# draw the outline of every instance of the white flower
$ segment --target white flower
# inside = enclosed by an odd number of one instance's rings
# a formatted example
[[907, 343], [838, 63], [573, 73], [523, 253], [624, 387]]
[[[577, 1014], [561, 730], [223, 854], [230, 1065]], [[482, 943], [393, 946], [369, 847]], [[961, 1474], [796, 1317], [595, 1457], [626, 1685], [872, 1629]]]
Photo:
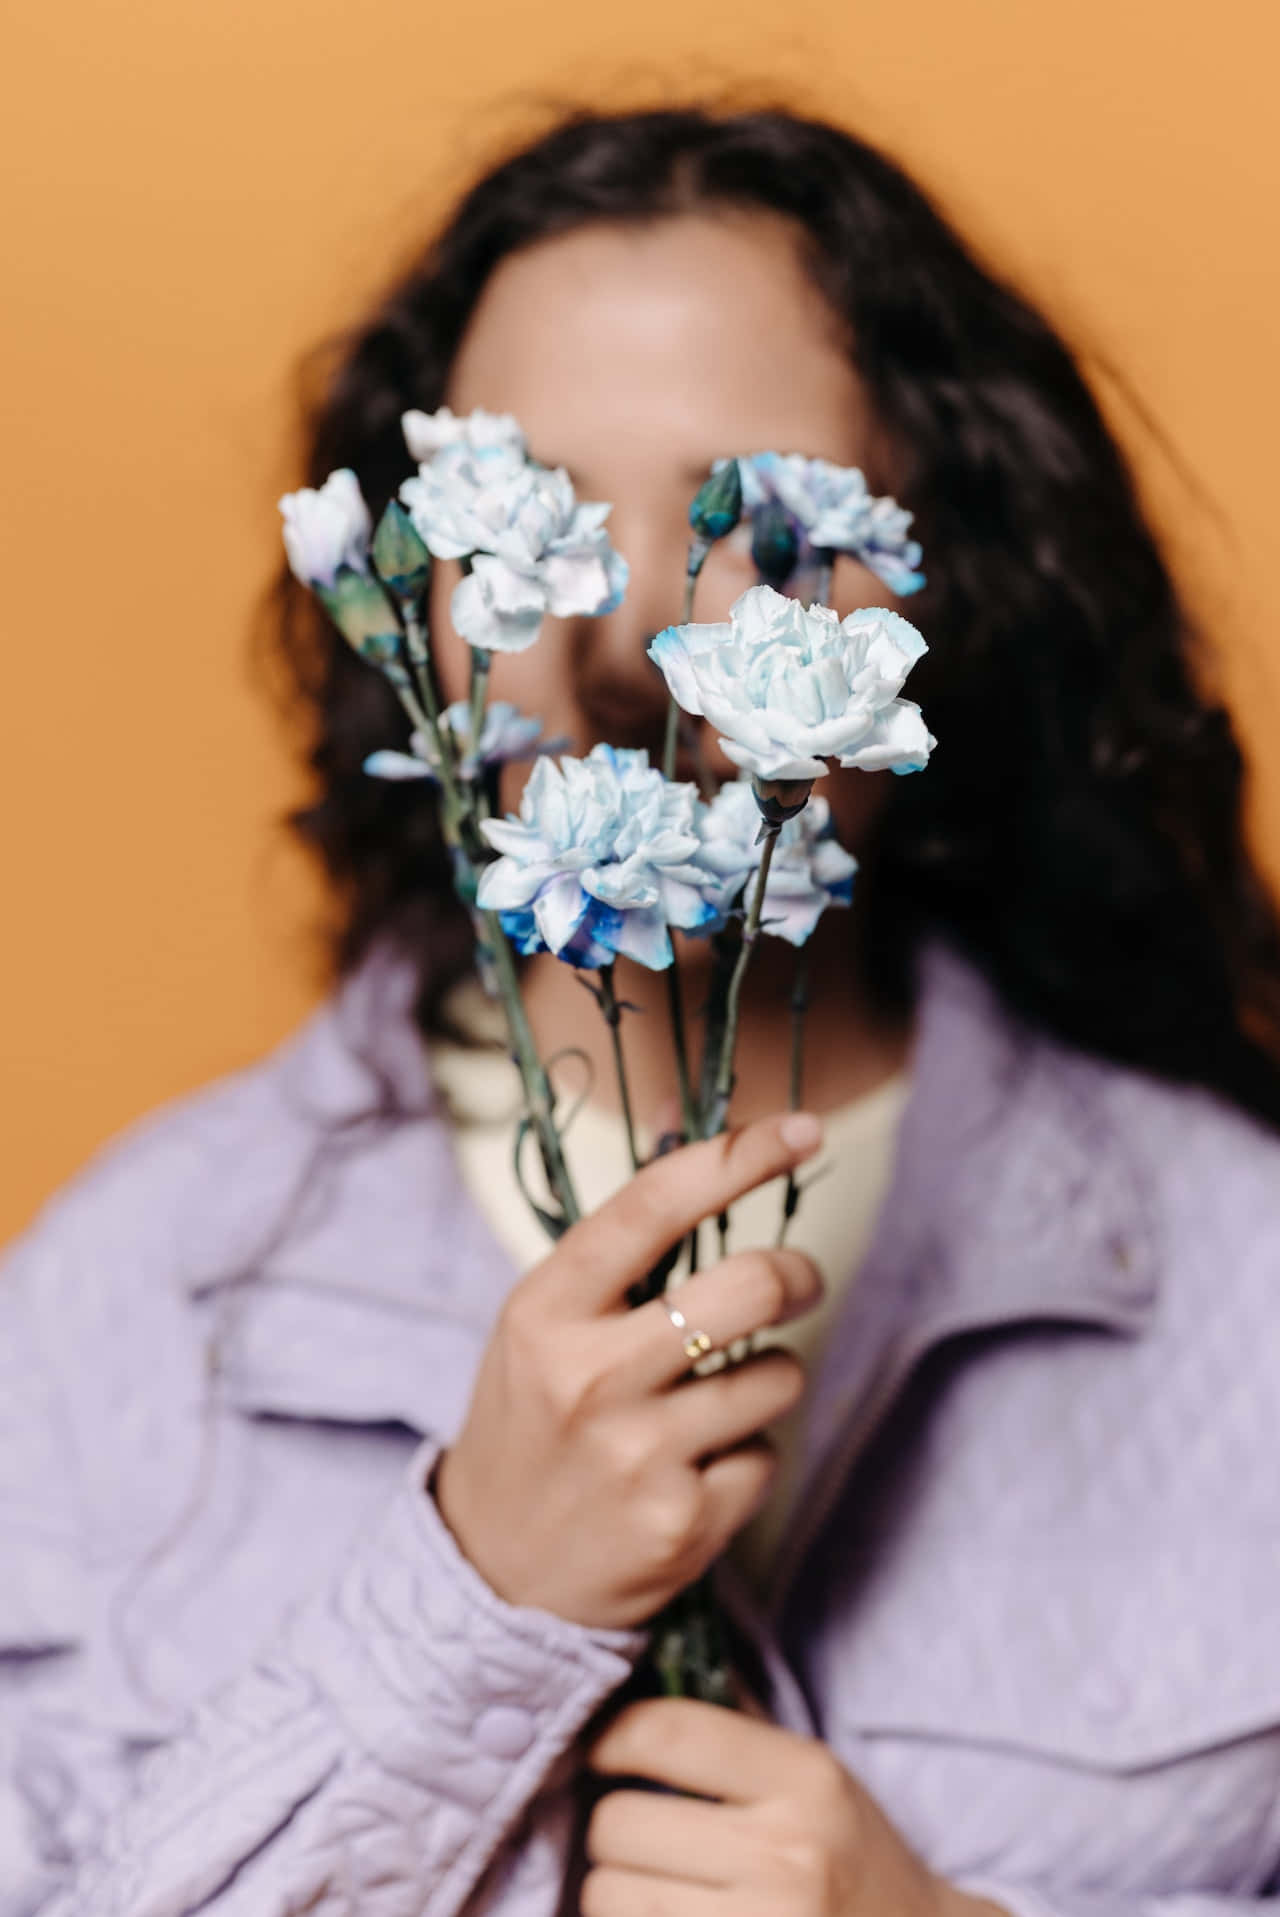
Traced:
[[800, 540], [797, 568], [805, 567], [817, 552], [845, 552], [857, 558], [895, 592], [906, 596], [926, 583], [917, 569], [923, 553], [919, 543], [906, 536], [914, 516], [889, 496], [872, 497], [862, 471], [820, 459], [766, 452], [739, 459], [744, 517], [749, 518], [764, 505], [775, 501], [783, 506]]
[[422, 538], [437, 558], [473, 557], [471, 573], [456, 586], [451, 605], [454, 627], [471, 645], [488, 650], [521, 651], [536, 641], [544, 616], [599, 616], [620, 604], [627, 581], [627, 563], [613, 550], [603, 524], [611, 508], [607, 503], [578, 503], [567, 473], [524, 462], [509, 444], [483, 459], [460, 443], [447, 446], [401, 487], [400, 496]]
[[911, 667], [928, 649], [919, 632], [898, 614], [883, 608], [859, 609], [843, 621], [827, 606], [809, 607], [764, 585], [748, 589], [733, 605], [729, 623], [669, 627], [648, 648], [677, 703], [688, 713], [706, 718], [721, 735], [721, 746], [734, 762], [763, 780], [812, 780], [827, 773], [832, 757], [845, 767], [903, 772], [922, 769], [934, 744], [917, 705], [897, 696]]
[[[558, 749], [560, 741], [540, 741], [542, 721], [522, 715], [517, 708], [506, 701], [494, 700], [486, 706], [477, 754], [470, 750], [470, 702], [457, 701], [445, 708], [440, 717], [451, 733], [459, 752], [459, 771], [464, 778], [476, 778], [482, 766], [495, 766]], [[394, 781], [436, 778], [438, 774], [438, 759], [431, 733], [416, 729], [411, 736], [409, 753], [382, 749], [366, 756], [363, 769], [372, 776]]]
[[445, 405], [430, 415], [416, 408], [401, 415], [402, 430], [410, 456], [418, 463], [428, 462], [444, 448], [462, 445], [471, 453], [482, 457], [493, 451], [514, 450], [522, 461], [527, 453], [524, 435], [514, 416], [493, 414], [477, 408], [466, 416], [457, 416]]
[[508, 934], [522, 952], [550, 951], [577, 967], [599, 968], [622, 954], [652, 969], [664, 969], [673, 958], [668, 926], [697, 931], [714, 923], [717, 910], [704, 894], [710, 875], [694, 862], [700, 845], [694, 825], [695, 787], [667, 782], [642, 750], [618, 750], [602, 743], [583, 758], [539, 759], [527, 782], [518, 817], [482, 821], [481, 830], [500, 857], [481, 872], [476, 900], [481, 909], [498, 911]]
[[355, 473], [347, 467], [332, 472], [319, 489], [304, 488], [285, 495], [277, 502], [284, 519], [283, 536], [289, 564], [296, 577], [308, 586], [332, 588], [340, 567], [366, 573], [372, 522]]
[[522, 496], [533, 486], [539, 469], [528, 463], [520, 446], [501, 441], [481, 453], [464, 440], [446, 444], [419, 468], [418, 474], [402, 483], [399, 496], [420, 536], [436, 558], [463, 558], [476, 551], [487, 551], [497, 531], [506, 527], [512, 496]]
[[[828, 904], [849, 905], [857, 862], [833, 837], [828, 803], [815, 795], [798, 815], [785, 821], [778, 834], [766, 886], [761, 930], [799, 946], [807, 940]], [[757, 843], [760, 814], [749, 778], [727, 784], [696, 817], [701, 845], [697, 860], [713, 877], [715, 888], [709, 894], [722, 919], [759, 865], [763, 848]]]
[[905, 596], [919, 590], [925, 583], [924, 575], [917, 570], [923, 553], [920, 544], [906, 536], [914, 514], [902, 508], [888, 495], [873, 500], [857, 555], [866, 566], [898, 595]]

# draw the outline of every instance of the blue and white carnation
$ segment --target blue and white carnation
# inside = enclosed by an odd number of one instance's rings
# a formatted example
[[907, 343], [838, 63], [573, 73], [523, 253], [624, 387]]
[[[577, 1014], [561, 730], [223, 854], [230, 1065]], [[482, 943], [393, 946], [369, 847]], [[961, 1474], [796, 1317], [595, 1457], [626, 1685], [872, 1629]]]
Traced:
[[921, 545], [907, 536], [914, 515], [887, 495], [873, 499], [856, 553], [861, 562], [897, 595], [908, 596], [922, 588], [926, 582], [924, 574], [918, 570], [922, 555]]
[[500, 857], [482, 871], [476, 898], [481, 909], [498, 911], [505, 930], [522, 953], [549, 951], [577, 967], [599, 969], [621, 955], [658, 971], [672, 963], [671, 927], [693, 932], [711, 927], [718, 914], [705, 889], [715, 881], [697, 859], [700, 843], [695, 823], [695, 787], [667, 781], [642, 750], [621, 750], [601, 743], [584, 758], [539, 759], [528, 780], [517, 816], [481, 822], [481, 831]]
[[[511, 703], [498, 700], [487, 705], [477, 751], [471, 749], [471, 717], [469, 701], [456, 701], [443, 710], [440, 721], [447, 726], [456, 746], [459, 773], [465, 778], [476, 778], [482, 769], [530, 758], [559, 748], [560, 740], [541, 741], [542, 722], [524, 715]], [[412, 732], [409, 753], [385, 749], [369, 754], [363, 762], [365, 773], [390, 781], [439, 779], [439, 760], [432, 734], [420, 729]]]
[[872, 496], [861, 470], [806, 456], [766, 452], [738, 459], [743, 491], [743, 515], [748, 521], [763, 505], [780, 503], [798, 537], [797, 572], [813, 572], [822, 554], [845, 553], [855, 557], [896, 594], [908, 596], [926, 583], [920, 570], [921, 545], [907, 535], [914, 516], [889, 496]]
[[519, 652], [536, 642], [544, 616], [601, 616], [620, 605], [629, 576], [626, 561], [614, 550], [603, 525], [612, 507], [604, 502], [578, 502], [566, 471], [541, 467], [524, 458], [523, 444], [507, 437], [477, 447], [466, 439], [450, 440], [400, 488], [400, 497], [420, 535], [436, 558], [471, 559], [470, 573], [456, 586], [450, 607], [455, 630], [473, 646], [487, 650]]
[[907, 621], [888, 608], [859, 609], [843, 621], [827, 606], [809, 607], [762, 584], [736, 599], [728, 622], [668, 627], [656, 637], [647, 654], [659, 667], [678, 706], [715, 726], [726, 755], [762, 781], [810, 781], [826, 774], [832, 758], [842, 766], [907, 773], [923, 768], [935, 743], [917, 704], [898, 696], [911, 666], [928, 650], [922, 635]]
[[331, 473], [319, 489], [306, 488], [284, 495], [278, 502], [283, 519], [283, 537], [290, 568], [301, 582], [313, 590], [348, 643], [401, 690], [408, 685], [408, 676], [399, 660], [400, 626], [394, 609], [370, 566], [371, 517], [354, 471], [344, 467]]
[[401, 415], [401, 425], [409, 455], [419, 464], [428, 462], [446, 448], [463, 447], [473, 459], [505, 458], [512, 454], [522, 462], [527, 456], [525, 437], [516, 419], [511, 414], [492, 414], [479, 408], [466, 415], [456, 415], [446, 405], [431, 414], [413, 408]]
[[301, 582], [312, 588], [332, 588], [342, 567], [363, 573], [368, 571], [372, 520], [355, 473], [347, 467], [333, 471], [319, 489], [305, 488], [285, 495], [277, 502], [284, 521], [283, 538], [290, 568]]
[[[802, 811], [782, 824], [777, 836], [765, 890], [761, 930], [799, 946], [806, 942], [828, 905], [849, 906], [857, 862], [835, 839], [827, 801], [813, 796]], [[701, 844], [697, 859], [710, 875], [709, 895], [722, 921], [760, 864], [763, 850], [758, 841], [760, 815], [750, 779], [746, 778], [725, 785], [709, 804], [698, 809], [697, 827]]]

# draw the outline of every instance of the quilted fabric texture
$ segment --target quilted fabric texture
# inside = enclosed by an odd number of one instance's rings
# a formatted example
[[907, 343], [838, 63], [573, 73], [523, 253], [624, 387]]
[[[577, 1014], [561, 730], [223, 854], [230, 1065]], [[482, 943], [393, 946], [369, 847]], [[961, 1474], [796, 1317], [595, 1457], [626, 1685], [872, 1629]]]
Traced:
[[[409, 977], [377, 957], [287, 1047], [138, 1127], [87, 1169], [13, 1250], [0, 1274], [0, 1917], [457, 1917], [555, 1917], [570, 1856], [578, 1733], [632, 1670], [644, 1633], [597, 1631], [499, 1599], [461, 1554], [426, 1489], [433, 1462], [461, 1425], [480, 1352], [514, 1274], [462, 1192], [408, 1013]], [[767, 1607], [720, 1566], [721, 1591], [784, 1725], [829, 1742], [933, 1868], [1020, 1917], [1214, 1917], [1267, 1907], [1280, 1881], [1280, 1664], [1274, 1628], [1280, 1579], [1280, 1143], [1217, 1103], [1071, 1056], [1013, 1024], [965, 965], [938, 950], [926, 969], [914, 1080], [895, 1177], [869, 1256], [814, 1377], [800, 1491]]]

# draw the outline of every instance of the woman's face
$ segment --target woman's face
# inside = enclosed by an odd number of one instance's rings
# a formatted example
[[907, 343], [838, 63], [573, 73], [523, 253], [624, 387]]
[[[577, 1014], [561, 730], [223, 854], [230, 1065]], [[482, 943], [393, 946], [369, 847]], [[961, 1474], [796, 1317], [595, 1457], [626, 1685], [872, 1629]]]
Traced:
[[[680, 617], [689, 529], [688, 504], [717, 457], [772, 449], [867, 467], [872, 428], [865, 397], [829, 309], [802, 268], [790, 224], [767, 213], [670, 215], [645, 226], [590, 225], [510, 256], [494, 271], [465, 334], [444, 399], [457, 413], [477, 407], [515, 414], [540, 462], [567, 468], [580, 500], [611, 500], [610, 537], [630, 564], [630, 584], [621, 608], [597, 619], [547, 619], [538, 642], [521, 654], [495, 654], [490, 692], [541, 718], [548, 735], [567, 735], [579, 754], [600, 740], [645, 747], [659, 764], [667, 703], [666, 686], [645, 652], [654, 634]], [[723, 621], [737, 595], [757, 582], [744, 528], [713, 549], [699, 581], [694, 618]], [[470, 654], [447, 617], [458, 566], [442, 562], [432, 581], [432, 624], [443, 689], [450, 700], [466, 695]], [[821, 782], [847, 843], [857, 844], [887, 775], [837, 773]], [[858, 606], [893, 603], [893, 596], [866, 568], [841, 556], [830, 597], [842, 616]], [[709, 732], [703, 743], [708, 766], [721, 778], [737, 775]], [[502, 791], [504, 807], [516, 805], [527, 767], [513, 767]]]

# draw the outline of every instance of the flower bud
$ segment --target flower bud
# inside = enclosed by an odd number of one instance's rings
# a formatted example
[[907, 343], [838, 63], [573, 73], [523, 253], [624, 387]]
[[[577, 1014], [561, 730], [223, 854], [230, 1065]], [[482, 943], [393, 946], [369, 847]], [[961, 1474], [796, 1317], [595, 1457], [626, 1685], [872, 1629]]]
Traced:
[[392, 499], [382, 514], [372, 542], [372, 558], [378, 574], [394, 594], [401, 600], [417, 601], [426, 587], [430, 569], [430, 552], [398, 500]]
[[802, 811], [808, 802], [812, 790], [813, 779], [790, 780], [764, 779], [756, 775], [752, 780], [752, 791], [765, 826], [776, 828]]
[[394, 687], [407, 688], [410, 682], [408, 673], [399, 658], [399, 636], [385, 633], [375, 633], [367, 635], [354, 644], [354, 648], [365, 661], [379, 669]]
[[340, 569], [332, 586], [316, 586], [316, 594], [343, 635], [356, 650], [369, 657], [370, 641], [385, 642], [392, 655], [399, 648], [400, 630], [395, 613], [380, 584], [371, 575], [344, 568]]
[[781, 587], [791, 576], [797, 564], [799, 552], [799, 540], [792, 518], [781, 504], [771, 501], [760, 508], [752, 519], [752, 559], [763, 582], [776, 588]]
[[741, 517], [743, 498], [741, 478], [737, 459], [728, 459], [700, 487], [689, 508], [689, 523], [696, 537], [711, 543], [725, 536], [737, 526]]

